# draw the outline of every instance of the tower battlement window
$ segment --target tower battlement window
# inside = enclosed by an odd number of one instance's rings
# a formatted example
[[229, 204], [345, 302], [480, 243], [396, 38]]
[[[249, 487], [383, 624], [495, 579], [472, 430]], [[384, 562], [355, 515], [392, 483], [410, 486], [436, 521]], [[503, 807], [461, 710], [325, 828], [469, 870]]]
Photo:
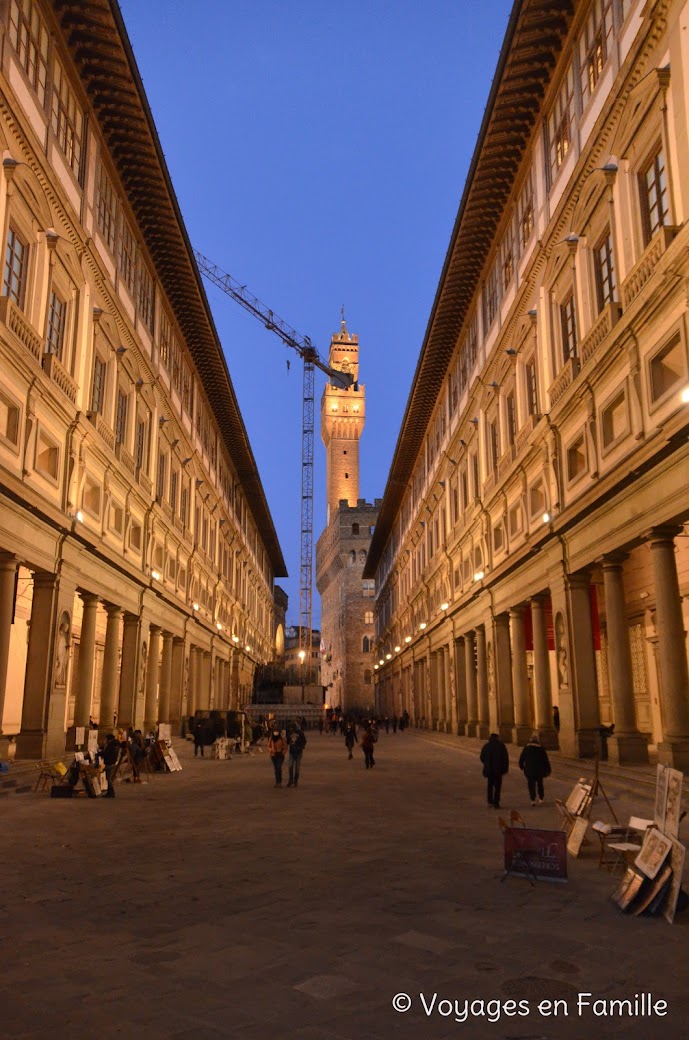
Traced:
[[667, 224], [669, 219], [669, 209], [666, 172], [664, 154], [660, 147], [645, 168], [639, 175], [639, 183], [645, 245], [647, 245], [658, 230]]
[[572, 64], [570, 63], [547, 122], [548, 134], [550, 183], [554, 182], [561, 167], [566, 159], [572, 144], [575, 118], [574, 77]]
[[56, 139], [65, 157], [75, 176], [79, 179], [83, 141], [83, 112], [59, 60], [55, 57], [53, 67], [53, 88], [51, 126]]
[[9, 37], [20, 63], [39, 99], [41, 106], [45, 105], [48, 53], [48, 33], [47, 28], [40, 14], [36, 0], [11, 0], [10, 11]]

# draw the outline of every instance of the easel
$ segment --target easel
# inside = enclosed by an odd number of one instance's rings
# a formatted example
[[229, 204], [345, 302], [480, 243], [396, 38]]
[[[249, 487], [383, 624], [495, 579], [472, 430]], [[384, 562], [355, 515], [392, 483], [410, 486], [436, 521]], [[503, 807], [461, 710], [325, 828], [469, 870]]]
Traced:
[[135, 782], [141, 772], [145, 772], [148, 777], [152, 777], [153, 773], [149, 759], [147, 754], [144, 754], [140, 761], [138, 767], [134, 762], [131, 746], [129, 744], [123, 749], [113, 772], [112, 780], [119, 779], [123, 781]]
[[601, 783], [599, 775], [599, 754], [597, 749], [594, 756], [594, 777], [591, 789], [591, 792], [586, 812], [587, 818], [590, 818], [593, 802], [598, 793], [602, 796], [611, 814], [616, 825], [620, 824]]

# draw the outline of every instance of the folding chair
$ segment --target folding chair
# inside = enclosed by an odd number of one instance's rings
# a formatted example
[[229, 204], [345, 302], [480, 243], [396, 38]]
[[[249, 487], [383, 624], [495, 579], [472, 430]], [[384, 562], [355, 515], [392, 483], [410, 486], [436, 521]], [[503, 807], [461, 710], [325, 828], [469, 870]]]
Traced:
[[592, 824], [592, 829], [598, 836], [600, 845], [599, 868], [605, 868], [614, 876], [620, 868], [623, 872], [631, 859], [637, 855], [641, 848], [644, 834], [647, 828], [653, 825], [654, 821], [642, 818], [631, 816], [626, 827], [613, 826], [602, 821], [597, 821]]
[[39, 784], [41, 790], [45, 790], [46, 786], [50, 782], [51, 786], [62, 785], [66, 782], [67, 768], [61, 761], [53, 762], [46, 760], [42, 760], [37, 767], [39, 771], [34, 789], [34, 793], [39, 790]]

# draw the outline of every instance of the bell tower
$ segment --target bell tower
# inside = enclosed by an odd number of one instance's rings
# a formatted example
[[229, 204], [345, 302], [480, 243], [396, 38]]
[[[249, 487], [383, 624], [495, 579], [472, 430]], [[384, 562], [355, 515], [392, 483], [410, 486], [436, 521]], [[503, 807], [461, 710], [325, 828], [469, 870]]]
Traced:
[[349, 373], [355, 381], [345, 390], [326, 383], [321, 403], [321, 436], [326, 449], [326, 499], [327, 505], [326, 528], [330, 523], [332, 516], [337, 513], [340, 500], [347, 500], [350, 507], [355, 507], [359, 498], [359, 441], [365, 422], [365, 387], [359, 383], [359, 359], [358, 336], [349, 333], [346, 326], [343, 307], [340, 332], [333, 335], [330, 346], [328, 363], [331, 368]]

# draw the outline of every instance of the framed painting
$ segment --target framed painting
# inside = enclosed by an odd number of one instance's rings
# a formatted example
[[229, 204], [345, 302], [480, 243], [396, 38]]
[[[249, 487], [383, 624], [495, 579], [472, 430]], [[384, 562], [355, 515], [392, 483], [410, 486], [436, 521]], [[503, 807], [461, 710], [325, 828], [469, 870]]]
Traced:
[[653, 879], [658, 873], [672, 847], [673, 841], [655, 827], [649, 827], [645, 833], [641, 849], [635, 860], [635, 866], [647, 877]]

